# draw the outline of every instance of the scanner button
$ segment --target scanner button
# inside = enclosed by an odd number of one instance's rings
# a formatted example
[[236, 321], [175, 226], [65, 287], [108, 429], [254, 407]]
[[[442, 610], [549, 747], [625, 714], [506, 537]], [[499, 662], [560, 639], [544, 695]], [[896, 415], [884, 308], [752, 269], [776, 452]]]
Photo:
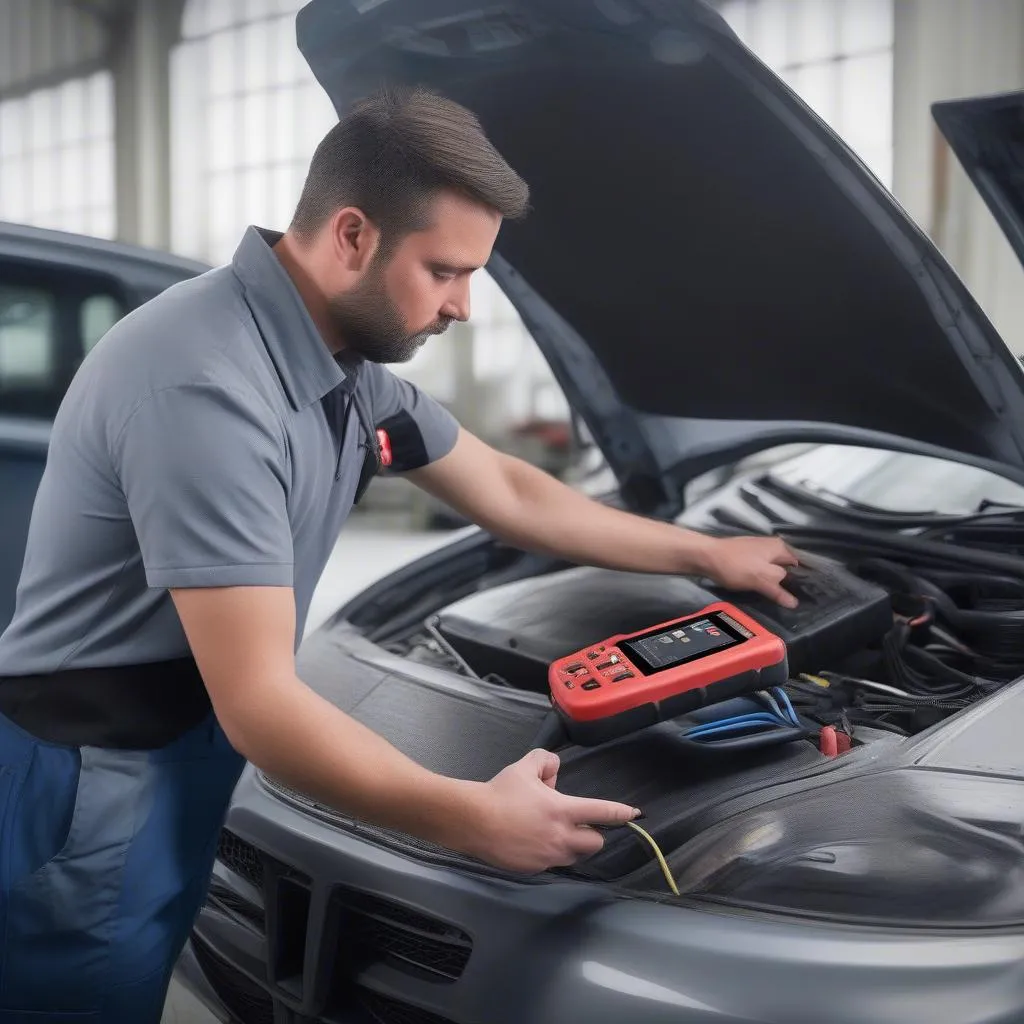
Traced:
[[573, 664], [566, 666], [564, 670], [569, 673], [575, 673], [585, 668], [583, 664], [578, 662]]
[[605, 662], [596, 666], [599, 671], [603, 671], [613, 667], [618, 663], [618, 659], [613, 656], [612, 658]]
[[563, 681], [566, 688], [572, 689], [575, 685], [572, 679], [568, 679]]
[[582, 689], [587, 690], [592, 690], [600, 687], [600, 683], [595, 680], [590, 680], [582, 684]]
[[628, 678], [633, 678], [634, 676], [633, 672], [626, 670], [619, 673], [611, 677], [612, 681], [616, 682], [624, 680]]

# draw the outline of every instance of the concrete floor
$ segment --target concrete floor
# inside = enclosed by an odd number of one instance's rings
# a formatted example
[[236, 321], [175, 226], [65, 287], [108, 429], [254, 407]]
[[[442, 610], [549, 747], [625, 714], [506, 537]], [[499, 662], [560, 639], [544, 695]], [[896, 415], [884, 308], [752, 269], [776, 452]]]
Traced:
[[[321, 624], [343, 601], [377, 579], [417, 556], [445, 543], [450, 536], [443, 533], [415, 533], [394, 529], [376, 529], [360, 523], [350, 523], [342, 535], [324, 573], [312, 603], [307, 626], [307, 633]], [[182, 986], [173, 981], [161, 1024], [217, 1024], [217, 1020]]]

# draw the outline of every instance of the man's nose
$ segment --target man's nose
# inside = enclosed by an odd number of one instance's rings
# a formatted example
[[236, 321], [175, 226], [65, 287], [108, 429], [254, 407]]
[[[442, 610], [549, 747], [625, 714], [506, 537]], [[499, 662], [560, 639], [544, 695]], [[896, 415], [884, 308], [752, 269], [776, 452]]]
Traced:
[[462, 322], [468, 321], [470, 314], [470, 290], [468, 280], [450, 293], [440, 312], [443, 317]]

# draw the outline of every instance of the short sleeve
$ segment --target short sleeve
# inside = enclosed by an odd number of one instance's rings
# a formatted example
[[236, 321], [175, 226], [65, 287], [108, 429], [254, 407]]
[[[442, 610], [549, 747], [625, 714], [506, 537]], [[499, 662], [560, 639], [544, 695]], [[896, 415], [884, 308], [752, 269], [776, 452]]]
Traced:
[[392, 446], [392, 472], [406, 472], [425, 466], [449, 453], [457, 440], [459, 424], [453, 415], [439, 403], [410, 382], [399, 377], [379, 364], [365, 364], [368, 379], [367, 383], [375, 427], [386, 431]]
[[168, 388], [151, 394], [131, 413], [114, 443], [113, 459], [141, 551], [148, 585], [157, 589], [251, 585], [291, 586], [293, 582], [293, 547], [287, 508], [286, 450], [278, 421], [255, 397], [214, 385], [200, 384]]

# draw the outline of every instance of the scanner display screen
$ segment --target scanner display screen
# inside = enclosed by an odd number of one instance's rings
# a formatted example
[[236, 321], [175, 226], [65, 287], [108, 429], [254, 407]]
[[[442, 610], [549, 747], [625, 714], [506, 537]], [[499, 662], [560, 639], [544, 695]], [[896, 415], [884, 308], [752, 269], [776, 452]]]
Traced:
[[621, 647], [644, 674], [655, 673], [691, 661], [712, 655], [743, 642], [745, 638], [723, 621], [719, 615], [714, 614], [679, 622], [667, 629], [642, 635], [622, 643]]

